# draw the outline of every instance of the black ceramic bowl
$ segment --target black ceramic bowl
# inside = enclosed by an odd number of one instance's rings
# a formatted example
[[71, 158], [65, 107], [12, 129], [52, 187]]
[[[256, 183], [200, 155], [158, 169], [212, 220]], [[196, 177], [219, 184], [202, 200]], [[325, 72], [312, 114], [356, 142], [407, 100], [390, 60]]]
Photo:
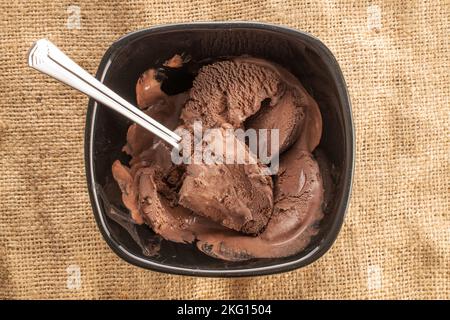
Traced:
[[[320, 40], [306, 33], [278, 26], [257, 23], [226, 22], [222, 23], [194, 23], [158, 26], [126, 35], [113, 44], [104, 55], [97, 72], [97, 78], [130, 102], [135, 103], [135, 84], [140, 74], [153, 65], [157, 60], [168, 58], [177, 53], [187, 53], [197, 60], [222, 56], [235, 56], [245, 54], [263, 58], [276, 62], [287, 68], [300, 79], [304, 86], [319, 104], [323, 119], [323, 134], [319, 148], [323, 150], [333, 166], [335, 189], [324, 218], [320, 224], [320, 231], [307, 248], [294, 256], [272, 259], [258, 259], [241, 262], [227, 262], [208, 257], [191, 245], [162, 241], [159, 255], [151, 257], [144, 255], [141, 249], [127, 232], [104, 212], [109, 205], [123, 207], [119, 190], [112, 178], [111, 165], [115, 159], [128, 160], [121, 149], [125, 142], [126, 131], [130, 123], [106, 107], [100, 106], [91, 99], [88, 108], [85, 139], [85, 156], [87, 180], [94, 214], [101, 233], [113, 251], [127, 262], [145, 268], [169, 273], [202, 276], [251, 276], [278, 273], [306, 266], [321, 257], [333, 244], [341, 227], [349, 200], [354, 162], [354, 136], [348, 92], [339, 66], [332, 54]], [[138, 231], [146, 233], [147, 237], [156, 237], [146, 225], [138, 227]]]

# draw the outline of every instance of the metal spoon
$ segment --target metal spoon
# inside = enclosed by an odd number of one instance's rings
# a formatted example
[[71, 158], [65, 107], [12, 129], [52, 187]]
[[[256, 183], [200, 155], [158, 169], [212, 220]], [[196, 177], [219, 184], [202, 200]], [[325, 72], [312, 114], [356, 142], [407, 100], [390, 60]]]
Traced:
[[62, 82], [74, 88], [116, 111], [164, 140], [176, 148], [179, 148], [181, 137], [144, 113], [140, 110], [115, 93], [83, 69], [68, 57], [47, 39], [41, 39], [34, 43], [29, 52], [28, 57], [28, 62], [29, 66]]

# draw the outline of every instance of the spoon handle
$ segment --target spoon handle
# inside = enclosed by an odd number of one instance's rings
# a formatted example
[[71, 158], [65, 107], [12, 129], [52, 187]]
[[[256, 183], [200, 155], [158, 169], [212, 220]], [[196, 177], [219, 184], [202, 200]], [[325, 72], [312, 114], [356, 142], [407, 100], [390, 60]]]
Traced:
[[173, 146], [178, 148], [181, 137], [144, 113], [111, 90], [102, 83], [92, 76], [68, 57], [47, 39], [41, 39], [36, 42], [29, 51], [28, 58], [29, 66], [62, 82], [74, 88], [116, 111], [132, 121], [153, 133]]

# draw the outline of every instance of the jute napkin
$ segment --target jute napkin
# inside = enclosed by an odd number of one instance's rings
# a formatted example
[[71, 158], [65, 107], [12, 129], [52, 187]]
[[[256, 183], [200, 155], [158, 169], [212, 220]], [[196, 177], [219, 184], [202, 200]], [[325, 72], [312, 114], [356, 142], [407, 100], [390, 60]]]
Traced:
[[[449, 25], [450, 7], [448, 1], [407, 1], [400, 4], [394, 1], [319, 1], [307, 4], [296, 0], [248, 1], [126, 1], [63, 1], [56, 3], [42, 0], [20, 1], [0, 0], [0, 101], [0, 298], [321, 298], [450, 298], [450, 204], [449, 126], [450, 66]], [[51, 39], [85, 68], [94, 73], [101, 57], [110, 43], [127, 32], [159, 24], [200, 20], [254, 20], [285, 25], [310, 32], [324, 41], [335, 54], [344, 72], [352, 100], [357, 142], [356, 171], [351, 204], [344, 227], [336, 243], [326, 256], [307, 268], [275, 276], [239, 279], [205, 279], [165, 275], [136, 268], [120, 260], [103, 241], [94, 221], [87, 193], [83, 160], [83, 136], [87, 97], [27, 68], [25, 58], [32, 41], [42, 37]]]

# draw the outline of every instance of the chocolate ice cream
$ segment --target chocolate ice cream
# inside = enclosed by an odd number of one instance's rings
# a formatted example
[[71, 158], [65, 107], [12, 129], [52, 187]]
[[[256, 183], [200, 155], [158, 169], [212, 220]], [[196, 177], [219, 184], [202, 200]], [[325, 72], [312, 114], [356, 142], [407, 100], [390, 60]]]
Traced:
[[[312, 153], [320, 142], [322, 127], [321, 115], [317, 104], [293, 75], [281, 66], [264, 60], [246, 56], [224, 59], [205, 65], [193, 73], [195, 77], [191, 90], [171, 96], [162, 89], [170, 78], [169, 73], [182, 68], [184, 63], [182, 56], [175, 56], [158, 68], [147, 70], [141, 77], [136, 86], [137, 104], [147, 113], [170, 128], [184, 128], [191, 134], [195, 121], [201, 121], [204, 129], [217, 128], [221, 139], [230, 136], [225, 129], [279, 129], [279, 143], [273, 148], [269, 136], [260, 136], [257, 151], [235, 137], [230, 137], [251, 162], [231, 164], [217, 161], [223, 154], [214, 154], [212, 162], [176, 164], [171, 161], [170, 150], [162, 141], [135, 124], [129, 127], [124, 151], [132, 157], [127, 167], [116, 160], [112, 167], [113, 175], [121, 189], [123, 202], [137, 224], [145, 223], [166, 240], [177, 242], [194, 243], [205, 254], [225, 260], [241, 260], [290, 256], [304, 249], [318, 229], [316, 225], [323, 215], [323, 189], [321, 173]], [[267, 175], [267, 167], [258, 156], [261, 148], [267, 150], [269, 158], [280, 157], [279, 171], [273, 176]], [[209, 145], [220, 144], [225, 141], [217, 138], [210, 140], [206, 139]]]
[[284, 153], [281, 160], [279, 173], [275, 183], [273, 213], [263, 233], [256, 237], [248, 237], [237, 233], [227, 232], [220, 233], [216, 232], [204, 233], [198, 236], [197, 247], [202, 251], [212, 256], [226, 260], [241, 260], [253, 258], [272, 258], [293, 255], [306, 246], [312, 236], [318, 231], [314, 224], [321, 219], [323, 215], [321, 207], [323, 198], [323, 187], [319, 169], [317, 164], [310, 153], [300, 148], [301, 144], [299, 139], [295, 146]]
[[[271, 177], [263, 174], [264, 167], [255, 159], [253, 163], [241, 164], [226, 164], [222, 163], [202, 164], [188, 164], [185, 177], [179, 195], [179, 203], [197, 213], [221, 224], [226, 227], [245, 233], [258, 234], [265, 226], [272, 213], [273, 203], [273, 185]], [[209, 143], [223, 143], [226, 138], [225, 130], [221, 128], [219, 137]], [[245, 144], [241, 142], [231, 135], [234, 142], [240, 144], [248, 157], [253, 157]]]
[[190, 92], [189, 98], [183, 110], [181, 118], [187, 124], [191, 124], [195, 121], [201, 120], [204, 127], [209, 128], [220, 126], [223, 123], [228, 123], [235, 127], [240, 127], [247, 118], [257, 112], [260, 108], [263, 101], [267, 99], [270, 101], [269, 105], [275, 105], [284, 94], [285, 88], [283, 81], [279, 78], [275, 72], [267, 68], [263, 68], [253, 63], [248, 63], [243, 61], [239, 62], [231, 60], [214, 63], [203, 67], [194, 81], [193, 87]]

